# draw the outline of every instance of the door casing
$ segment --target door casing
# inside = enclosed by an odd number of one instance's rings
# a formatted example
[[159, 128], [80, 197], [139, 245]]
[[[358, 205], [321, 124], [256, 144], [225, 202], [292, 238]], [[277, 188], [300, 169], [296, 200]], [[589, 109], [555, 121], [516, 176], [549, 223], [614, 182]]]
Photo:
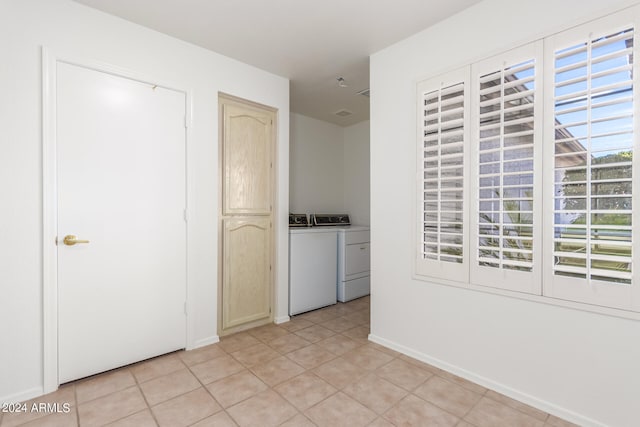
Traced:
[[57, 203], [56, 134], [56, 63], [65, 63], [149, 84], [154, 84], [165, 88], [184, 93], [186, 98], [186, 200], [186, 219], [187, 249], [186, 282], [187, 303], [186, 312], [186, 349], [197, 347], [194, 339], [195, 325], [195, 316], [190, 315], [195, 304], [193, 284], [189, 274], [190, 266], [189, 254], [191, 250], [191, 227], [188, 220], [190, 207], [194, 192], [189, 164], [193, 164], [189, 142], [191, 138], [191, 105], [192, 95], [191, 91], [169, 82], [123, 68], [70, 54], [54, 52], [43, 46], [42, 53], [42, 61], [43, 67], [42, 80], [43, 124], [42, 144], [43, 226], [42, 256], [43, 280], [43, 393], [51, 393], [59, 387], [58, 370], [58, 304], [57, 255], [56, 238], [57, 218], [56, 209]]

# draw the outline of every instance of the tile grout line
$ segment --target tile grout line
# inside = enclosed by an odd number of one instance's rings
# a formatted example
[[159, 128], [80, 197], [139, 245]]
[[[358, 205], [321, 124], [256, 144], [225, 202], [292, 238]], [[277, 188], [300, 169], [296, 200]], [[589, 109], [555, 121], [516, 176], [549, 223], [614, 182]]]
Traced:
[[[147, 407], [146, 409], [150, 409], [142, 392], [138, 385], [134, 384], [127, 387], [123, 389], [115, 391], [85, 402], [82, 402], [82, 404], [86, 404], [105, 397], [111, 396], [118, 393], [135, 388], [141, 393]], [[108, 422], [108, 423], [101, 425], [106, 426], [116, 422], [143, 411], [145, 410], [141, 408], [141, 410], [124, 416]], [[81, 425], [79, 415], [79, 409], [78, 412], [78, 425]], [[77, 406], [79, 407], [79, 403]]]
[[[128, 373], [133, 377], [134, 383], [129, 386], [94, 398], [81, 403], [86, 404], [102, 398], [108, 397], [135, 387], [142, 397], [145, 404], [145, 408], [117, 419], [108, 423], [113, 423], [148, 410], [151, 414], [153, 420], [158, 425], [160, 425], [145, 394], [141, 386], [144, 383], [168, 376], [183, 369], [185, 369], [196, 378], [201, 387], [203, 387], [216, 403], [220, 404], [211, 393], [207, 387], [193, 371], [190, 366], [178, 355], [177, 359], [183, 367], [174, 371], [168, 372], [141, 382], [131, 369], [131, 367], [157, 358], [165, 357], [173, 353], [178, 354], [179, 351], [166, 354], [131, 364], [125, 367], [117, 368], [108, 372], [124, 371]], [[289, 354], [300, 349], [314, 345], [322, 341], [333, 337], [340, 336], [359, 344], [349, 351], [353, 351], [367, 344], [361, 343], [359, 339], [345, 335], [341, 332], [347, 332], [353, 329], [364, 327], [366, 326], [364, 322], [354, 322], [355, 326], [344, 331], [338, 332], [323, 326], [319, 323], [329, 321], [325, 319], [320, 321], [306, 320], [311, 324], [307, 327], [318, 326], [327, 329], [333, 333], [330, 337], [324, 338], [316, 342], [311, 342], [301, 348], [286, 352], [279, 351], [268, 344], [279, 337], [277, 337], [266, 340], [265, 338], [261, 339], [250, 333], [248, 335], [252, 337], [278, 354], [278, 357], [287, 357], [287, 359], [299, 366], [299, 364], [287, 356]], [[76, 424], [80, 426], [79, 403], [78, 395], [77, 384], [72, 384], [73, 390], [76, 418]], [[252, 370], [256, 365], [246, 366], [239, 360], [229, 352], [220, 347], [220, 349], [223, 353], [242, 365], [244, 370], [256, 375]], [[323, 364], [321, 364], [308, 369], [301, 365], [304, 371], [297, 375], [298, 376], [309, 373], [323, 381], [325, 381], [312, 370]], [[307, 328], [302, 328], [295, 331], [289, 331], [288, 329], [280, 328], [287, 333], [280, 336], [292, 335], [304, 339], [294, 333]], [[338, 358], [347, 353], [339, 354], [320, 346], [318, 346], [334, 356], [331, 360]], [[157, 405], [184, 395], [195, 390], [191, 390], [156, 404]], [[268, 388], [274, 391], [274, 387], [296, 377], [293, 377], [272, 386], [265, 384]], [[364, 311], [364, 309], [359, 309], [345, 315], [349, 315], [359, 313]], [[342, 391], [336, 387], [336, 391], [329, 396], [330, 397]], [[298, 413], [308, 419], [304, 413], [294, 407]], [[0, 421], [4, 422], [4, 415], [0, 413]], [[219, 405], [223, 410], [218, 412], [224, 412], [229, 415], [225, 408]], [[251, 347], [251, 345], [238, 349], [237, 351]], [[208, 359], [200, 363], [205, 363], [209, 361]], [[276, 392], [280, 397], [285, 397]], [[106, 373], [101, 373], [96, 375], [98, 376]], [[398, 356], [392, 355], [394, 359]], [[234, 405], [241, 403], [237, 401]], [[345, 316], [340, 316], [337, 318], [342, 318]], [[234, 373], [225, 377], [230, 377]], [[210, 360], [215, 360], [215, 357]], [[77, 381], [84, 381], [82, 379]], [[198, 420], [196, 423], [202, 421]]]
[[[358, 342], [351, 338], [343, 335], [339, 332], [326, 328], [334, 333], [333, 335], [316, 342], [311, 342], [307, 345], [297, 349], [285, 353], [279, 352], [267, 343], [265, 344], [292, 362], [306, 370], [293, 377], [279, 383], [273, 386], [267, 385], [270, 389], [287, 402], [296, 410], [297, 414], [287, 420], [283, 421], [286, 422], [292, 419], [299, 414], [303, 416], [313, 424], [317, 425], [304, 413], [323, 402], [342, 391], [342, 390], [327, 382], [316, 374], [313, 370], [314, 369], [323, 364], [323, 363], [320, 364], [311, 368], [307, 368], [298, 364], [295, 360], [291, 359], [288, 355], [296, 351], [315, 345], [319, 342], [337, 335], [343, 336], [355, 342]], [[308, 373], [328, 384], [336, 390], [324, 399], [303, 410], [305, 411], [299, 409], [283, 395], [276, 390], [275, 387], [302, 375]], [[321, 324], [310, 320], [306, 320], [313, 324], [306, 328], [302, 328], [293, 332], [287, 330], [288, 334], [297, 336], [302, 339], [306, 339], [296, 333], [303, 330], [317, 325], [323, 327]], [[329, 361], [325, 362], [325, 364], [342, 356], [320, 346], [319, 347], [335, 356]], [[364, 345], [362, 344], [351, 350], [352, 351]]]
[[[241, 403], [246, 401], [255, 396], [265, 391], [270, 388], [266, 383], [259, 378], [255, 377], [260, 381], [268, 388], [261, 391], [236, 402], [235, 402], [227, 408], [226, 408], [221, 404], [215, 398], [211, 393], [209, 389], [205, 385], [205, 389], [220, 406], [225, 413], [237, 424], [236, 420], [232, 415], [228, 413], [227, 409], [229, 409]], [[223, 380], [232, 376], [237, 375], [246, 371], [254, 375], [248, 368], [242, 369], [244, 370], [229, 375], [213, 382], [210, 385], [216, 382]]]
[[303, 416], [315, 425], [318, 425], [310, 419], [305, 413], [307, 411], [318, 404], [341, 391], [335, 387], [331, 384], [327, 382], [312, 371], [315, 368], [307, 369], [305, 367], [305, 371], [294, 377], [288, 380], [282, 382], [277, 385], [279, 385], [298, 377], [308, 373], [312, 375], [336, 389], [336, 391], [332, 393], [324, 399], [309, 407], [303, 410], [299, 409], [283, 395], [274, 388], [271, 389], [286, 401], [293, 407], [295, 408], [297, 412]]
[[[178, 350], [148, 359], [113, 369], [73, 381], [65, 384], [71, 384], [74, 388], [74, 393], [77, 405], [83, 404], [87, 404], [94, 401], [117, 393], [126, 390], [135, 386], [139, 386], [140, 382], [133, 372], [131, 372], [131, 367], [140, 364], [144, 364], [151, 360], [162, 358], [178, 352]], [[126, 371], [130, 373], [134, 380], [134, 384], [125, 387], [93, 398], [80, 403], [77, 399], [77, 385], [91, 380], [89, 379], [96, 379], [102, 376], [118, 372], [124, 372]], [[145, 383], [164, 376], [169, 375], [178, 371], [176, 370], [150, 379], [142, 382]]]
[[[494, 402], [508, 407], [509, 408], [529, 417], [547, 424], [547, 420], [550, 418], [550, 414], [539, 409], [534, 407], [530, 407], [544, 413], [546, 416], [544, 420], [537, 419], [537, 418], [519, 409], [505, 403], [499, 401], [488, 396], [487, 395], [490, 389], [488, 389], [483, 396], [490, 400]], [[512, 399], [507, 396], [504, 396], [509, 399], [513, 400], [524, 405], [531, 406], [522, 402]], [[493, 391], [497, 394], [499, 392]]]
[[[138, 379], [133, 372], [129, 369], [128, 370], [129, 372], [134, 379], [135, 384], [143, 398], [144, 401], [151, 416], [157, 427], [158, 426], [160, 425], [153, 411], [151, 406], [148, 401], [140, 385], [141, 384]], [[137, 412], [133, 414], [130, 415], [135, 415]], [[167, 374], [168, 375], [171, 373]]]
[[[190, 424], [191, 426], [200, 422], [205, 419], [221, 412], [223, 412], [236, 424], [238, 424], [234, 418], [228, 413], [226, 408], [216, 399], [208, 388], [192, 370], [190, 366], [185, 363], [185, 365], [190, 373], [193, 375], [201, 386], [213, 400], [221, 409], [221, 410], [196, 421], [194, 423]], [[206, 363], [216, 359], [224, 356], [218, 356], [200, 363]], [[222, 378], [220, 380], [242, 372], [243, 371], [239, 371]], [[230, 353], [226, 352], [223, 348], [220, 349], [227, 355], [232, 357]], [[209, 384], [215, 383], [217, 381], [213, 381]], [[199, 365], [198, 364], [194, 364], [193, 366]]]
[[[432, 376], [427, 378], [404, 396], [397, 402], [389, 408], [379, 415], [379, 417], [383, 417], [384, 419], [392, 424], [388, 419], [384, 418], [384, 415], [390, 411], [400, 402], [405, 399], [409, 396], [412, 396], [424, 402], [434, 406], [450, 415], [451, 415], [458, 419], [457, 425], [464, 421], [464, 416], [459, 416], [431, 401], [415, 394], [415, 390], [416, 390], [427, 382], [433, 377], [438, 375], [434, 374]], [[395, 357], [393, 360], [384, 365], [382, 365], [379, 367], [385, 366], [390, 363], [394, 360], [402, 360]], [[384, 381], [385, 379], [378, 376], [377, 372], [373, 373]], [[403, 387], [396, 385], [398, 387], [406, 391], [408, 391]], [[480, 400], [480, 399], [471, 407], [475, 407]], [[477, 393], [482, 397], [486, 392], [486, 390], [483, 394]], [[351, 396], [353, 398], [358, 401], [358, 399]], [[379, 368], [376, 368], [376, 372]], [[390, 383], [395, 385], [393, 382]], [[360, 403], [364, 405], [361, 401]], [[440, 377], [438, 378], [445, 379]]]
[[79, 407], [80, 405], [77, 394], [77, 388], [75, 383], [73, 386], [74, 401], [75, 405], [76, 421], [76, 425], [79, 427], [80, 425], [80, 420]]
[[357, 382], [362, 378], [366, 377], [368, 375], [366, 374], [362, 377], [358, 378], [353, 382], [344, 387], [326, 398], [326, 399], [307, 409], [307, 411], [329, 399], [339, 393], [341, 393], [347, 397], [347, 398], [351, 399], [365, 408], [371, 412], [375, 415], [374, 419], [368, 424], [372, 423], [378, 418], [382, 416], [376, 412], [373, 408], [371, 408], [356, 398], [350, 395], [344, 391], [348, 386]]
[[[306, 373], [307, 371], [302, 372], [296, 376], [281, 382], [272, 386], [266, 383], [249, 368], [245, 367], [244, 371], [245, 370], [255, 377], [265, 385], [268, 388], [245, 398], [237, 402], [235, 402], [227, 408], [222, 408], [236, 424], [238, 424], [234, 417], [226, 411], [236, 406], [266, 391], [271, 391], [275, 393], [284, 400], [296, 410], [296, 414], [284, 421], [280, 425], [292, 419], [299, 414], [304, 415], [303, 413], [284, 396], [279, 393], [275, 388], [276, 386]], [[220, 379], [221, 380], [237, 374], [243, 371], [236, 373]]]
[[[238, 423], [227, 410], [245, 402], [260, 393], [270, 392], [276, 395], [295, 410], [295, 414], [280, 423], [281, 424], [289, 422], [300, 415], [301, 420], [304, 419], [315, 425], [315, 422], [306, 414], [314, 408], [326, 403], [328, 399], [335, 398], [340, 393], [342, 393], [373, 413], [375, 417], [369, 424], [374, 423], [378, 420], [383, 420], [392, 424], [391, 421], [385, 418], [390, 411], [397, 407], [399, 403], [410, 396], [423, 402], [428, 403], [442, 411], [455, 417], [459, 420], [455, 425], [459, 426], [466, 423], [470, 425], [475, 425], [465, 418], [480, 406], [485, 397], [491, 402], [509, 409], [513, 411], [512, 414], [518, 414], [532, 419], [547, 426], [551, 426], [548, 422], [550, 419], [551, 415], [539, 409], [540, 414], [531, 415], [526, 412], [527, 405], [517, 400], [505, 397], [514, 401], [505, 403], [492, 397], [498, 397], [489, 393], [489, 388], [484, 387], [479, 391], [470, 385], [478, 385], [470, 381], [468, 385], [456, 382], [459, 377], [447, 371], [438, 369], [434, 371], [429, 369], [430, 365], [423, 362], [419, 365], [411, 362], [410, 357], [398, 352], [387, 352], [372, 343], [365, 338], [357, 338], [361, 337], [365, 329], [370, 329], [370, 323], [366, 322], [353, 322], [353, 327], [341, 332], [336, 331], [323, 325], [323, 324], [333, 321], [326, 318], [327, 314], [332, 312], [335, 316], [335, 320], [345, 319], [349, 316], [358, 317], [357, 314], [362, 313], [359, 317], [364, 319], [364, 308], [358, 310], [346, 311], [347, 307], [343, 306], [346, 308], [341, 310], [331, 308], [323, 313], [311, 318], [317, 320], [311, 320], [303, 318], [305, 327], [292, 331], [278, 325], [267, 325], [259, 327], [265, 329], [252, 332], [250, 330], [239, 332], [239, 334], [246, 334], [246, 336], [241, 337], [239, 341], [235, 341], [235, 344], [254, 340], [249, 345], [241, 345], [241, 347], [234, 350], [235, 356], [221, 346], [225, 341], [221, 341], [218, 345], [214, 344], [221, 352], [213, 351], [214, 357], [208, 358], [211, 353], [207, 352], [203, 353], [206, 360], [198, 360], [203, 356], [196, 354], [194, 359], [199, 362], [188, 364], [183, 357], [185, 352], [174, 352], [176, 358], [180, 363], [180, 369], [162, 374], [151, 378], [141, 383], [130, 367], [146, 362], [155, 358], [129, 365], [126, 367], [112, 370], [114, 371], [123, 370], [133, 377], [134, 381], [132, 385], [124, 388], [92, 399], [82, 403], [83, 404], [93, 402], [98, 399], [104, 398], [126, 390], [129, 390], [135, 386], [143, 398], [145, 404], [145, 408], [112, 421], [108, 424], [118, 422], [124, 419], [148, 410], [157, 426], [159, 423], [145, 394], [141, 386], [148, 382], [163, 378], [181, 371], [184, 369], [192, 376], [196, 379], [198, 386], [195, 390], [190, 390], [162, 401], [155, 404], [157, 406], [195, 391], [199, 388], [204, 388], [213, 401], [219, 405], [220, 410], [195, 421], [189, 425], [197, 424], [210, 417], [223, 413], [232, 423]], [[426, 398], [421, 397], [417, 395], [417, 391], [427, 383], [432, 377], [435, 377], [471, 393], [475, 393], [480, 398], [472, 405], [460, 416], [457, 415]], [[403, 397], [381, 413], [380, 415], [373, 408], [375, 404], [368, 405], [359, 400], [358, 398], [347, 393], [344, 390], [358, 383], [368, 376], [372, 376], [378, 379], [386, 381], [395, 386], [406, 393]], [[281, 385], [307, 374], [311, 377], [329, 385], [333, 390], [328, 396], [308, 407], [303, 410], [298, 408], [293, 402], [288, 400], [280, 391], [275, 389]], [[216, 382], [225, 380], [241, 373], [247, 373], [262, 383], [266, 388], [260, 392], [251, 394], [250, 396], [233, 403], [229, 408], [224, 408], [214, 396], [212, 390], [217, 392], [220, 390], [212, 387]], [[376, 366], [375, 369], [364, 369], [364, 374], [350, 379], [345, 377], [338, 372], [336, 378], [341, 382], [345, 379], [349, 379], [344, 387], [339, 387], [335, 386], [314, 371], [323, 365], [341, 359], [351, 363], [343, 357], [346, 354], [353, 353], [360, 351], [364, 352], [359, 357], [353, 360], [358, 360], [367, 366]], [[212, 381], [207, 386], [194, 372], [191, 368], [202, 364], [211, 362], [221, 357], [228, 357], [242, 368], [239, 372], [234, 372]], [[426, 378], [413, 387], [406, 386], [397, 384], [392, 380], [382, 377], [382, 370], [396, 361], [401, 362], [411, 369], [417, 369], [416, 373], [423, 372]], [[324, 328], [333, 334], [314, 342], [309, 342], [301, 347], [288, 351], [281, 351], [272, 346], [272, 343], [280, 338], [291, 337], [295, 337], [301, 340], [309, 341], [296, 333], [315, 327]], [[277, 369], [273, 371], [265, 370], [265, 372], [275, 374], [266, 376], [265, 378], [271, 378], [267, 384], [257, 373], [256, 369], [259, 369], [262, 365], [267, 365], [280, 358], [289, 361], [303, 370], [292, 377], [283, 380], [279, 380], [272, 385], [271, 383], [274, 378], [280, 378], [280, 373], [284, 376], [289, 375], [291, 371], [287, 369]], [[245, 365], [238, 357], [243, 356], [240, 352], [257, 346], [262, 345], [265, 349], [269, 349], [274, 356], [264, 361], [261, 360], [257, 363], [251, 362], [251, 353], [249, 353], [249, 365]], [[313, 366], [310, 364], [301, 365], [289, 356], [293, 353], [313, 346], [317, 350], [323, 350], [316, 353], [312, 351], [308, 352], [309, 360], [322, 360], [325, 352], [328, 355], [332, 355], [331, 359]], [[326, 341], [334, 338], [345, 339], [351, 343], [356, 343], [355, 347], [349, 349], [348, 351], [342, 352], [342, 348], [339, 346], [340, 340], [326, 343], [325, 345], [319, 344]], [[76, 384], [72, 384], [73, 390], [73, 398], [75, 402], [76, 425], [81, 425], [79, 410], [78, 389]], [[412, 381], [405, 381], [400, 377], [395, 377], [400, 374], [412, 376], [410, 371], [400, 371], [394, 374], [393, 369], [387, 372], [387, 376], [392, 375], [390, 378], [397, 378], [398, 382], [411, 383]], [[381, 355], [375, 356], [373, 352], [380, 353], [386, 355], [389, 359], [377, 367], [375, 362], [379, 362], [382, 357]], [[4, 425], [7, 420], [6, 416], [0, 413], [0, 426]], [[302, 407], [306, 406], [303, 399], [298, 402]], [[324, 345], [335, 346], [333, 351]], [[170, 355], [170, 353], [156, 357], [159, 358]], [[520, 407], [514, 403], [520, 403], [525, 406]], [[317, 339], [319, 335], [314, 335], [312, 338]], [[297, 317], [292, 317], [291, 321], [295, 321]], [[345, 335], [347, 332], [354, 336]], [[289, 393], [293, 399], [294, 394]], [[288, 341], [284, 340], [285, 346]], [[312, 366], [308, 369], [306, 365]], [[162, 372], [162, 368], [157, 370]], [[203, 370], [203, 372], [208, 372], [208, 370]], [[531, 407], [533, 410], [538, 408]], [[263, 353], [267, 354], [266, 350]], [[224, 369], [219, 372], [224, 372]], [[339, 312], [343, 314], [338, 315]], [[295, 343], [294, 346], [300, 342]], [[287, 390], [282, 389], [283, 392]], [[320, 396], [319, 393], [316, 398]], [[213, 365], [216, 365], [214, 361]]]
[[485, 393], [480, 394], [480, 397], [475, 404], [474, 404], [466, 411], [464, 415], [460, 417], [460, 421], [459, 423], [463, 421], [473, 425], [476, 425], [465, 419], [477, 406], [478, 406], [481, 401], [486, 395], [488, 391], [488, 389], [487, 389], [483, 392]]
[[[217, 412], [216, 414], [223, 412], [236, 424], [238, 424], [236, 419], [226, 410], [248, 400], [256, 395], [256, 394], [243, 399], [237, 402], [235, 402], [226, 409], [212, 394], [208, 387], [197, 376], [191, 369], [191, 366], [187, 365], [187, 369], [191, 372], [201, 385], [214, 400], [223, 410]], [[241, 373], [245, 371], [253, 375], [267, 387], [267, 389], [262, 391], [264, 392], [270, 389], [280, 396], [280, 394], [275, 391], [273, 387], [267, 384], [254, 373], [251, 369], [251, 367], [247, 367], [230, 353], [221, 348], [221, 350], [225, 352], [225, 354], [231, 357], [244, 368], [241, 371], [235, 372], [231, 374], [217, 380], [211, 382], [209, 385], [213, 384], [217, 382]], [[210, 416], [203, 418], [190, 425], [194, 425]], [[251, 345], [235, 351], [240, 351], [244, 349], [250, 348], [252, 345]], [[211, 359], [201, 363], [205, 363], [218, 358], [219, 357], [215, 357]], [[294, 409], [300, 413], [295, 407], [294, 405]], [[239, 333], [246, 332], [247, 331], [243, 331]], [[257, 339], [255, 336], [251, 335], [252, 336]], [[262, 343], [266, 345], [266, 343]], [[279, 353], [281, 356], [283, 355]], [[298, 375], [302, 375], [303, 373]], [[209, 415], [211, 416], [215, 414]]]

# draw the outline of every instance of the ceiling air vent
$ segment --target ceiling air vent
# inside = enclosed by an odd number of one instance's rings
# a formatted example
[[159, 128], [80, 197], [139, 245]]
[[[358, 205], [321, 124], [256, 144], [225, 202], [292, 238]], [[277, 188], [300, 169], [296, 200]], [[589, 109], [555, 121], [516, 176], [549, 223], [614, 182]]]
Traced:
[[351, 111], [344, 109], [337, 111], [334, 114], [341, 117], [346, 117], [353, 114]]
[[356, 93], [359, 95], [365, 96], [366, 97], [370, 97], [370, 88], [369, 88], [362, 90]]

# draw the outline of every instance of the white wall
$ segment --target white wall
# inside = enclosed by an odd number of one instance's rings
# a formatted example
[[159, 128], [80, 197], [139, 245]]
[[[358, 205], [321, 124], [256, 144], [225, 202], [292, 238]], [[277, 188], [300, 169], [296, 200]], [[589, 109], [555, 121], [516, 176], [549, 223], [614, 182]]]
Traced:
[[189, 254], [188, 264], [192, 306], [189, 315], [194, 324], [191, 345], [197, 345], [217, 340], [217, 219], [218, 119], [217, 98], [220, 91], [278, 108], [278, 165], [277, 190], [280, 196], [277, 202], [277, 297], [276, 318], [286, 318], [288, 302], [288, 239], [287, 234], [289, 147], [289, 83], [286, 79], [66, 0], [0, 0], [0, 51], [2, 58], [0, 69], [0, 228], [0, 322], [2, 326], [0, 350], [0, 401], [24, 399], [41, 393], [43, 384], [42, 357], [43, 348], [42, 289], [42, 147], [41, 46], [60, 54], [103, 62], [191, 91], [193, 115], [188, 152], [189, 169], [190, 219], [188, 226]]
[[292, 112], [291, 116], [290, 159], [290, 212], [295, 213], [350, 213], [352, 224], [369, 225], [369, 120], [347, 127], [343, 127]]
[[343, 140], [344, 142], [343, 128], [337, 125], [298, 114], [292, 113], [290, 121], [290, 209], [292, 213], [341, 213], [344, 209], [342, 186], [344, 178]]
[[365, 225], [370, 225], [370, 169], [369, 165], [370, 153], [370, 121], [365, 121], [360, 123], [344, 128], [344, 202], [345, 212], [349, 213], [352, 224]]
[[599, 15], [605, 7], [610, 11], [632, 2], [619, 0], [605, 3], [598, 0], [533, 1], [487, 0], [431, 28], [373, 55], [371, 60], [371, 138], [372, 316], [372, 339], [426, 360], [541, 408], [585, 425], [638, 426], [640, 411], [637, 398], [640, 387], [640, 322], [420, 281], [412, 279], [412, 264], [415, 241], [412, 232], [415, 210], [416, 82], [563, 29]]

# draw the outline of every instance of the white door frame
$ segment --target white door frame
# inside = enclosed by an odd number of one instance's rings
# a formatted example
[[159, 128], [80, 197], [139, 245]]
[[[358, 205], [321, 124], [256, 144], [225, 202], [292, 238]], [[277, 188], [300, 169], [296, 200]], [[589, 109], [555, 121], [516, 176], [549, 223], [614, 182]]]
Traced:
[[192, 91], [183, 89], [177, 85], [164, 82], [147, 75], [86, 58], [78, 58], [74, 55], [60, 55], [42, 47], [42, 89], [43, 115], [42, 142], [43, 227], [42, 258], [43, 280], [43, 390], [44, 394], [56, 391], [59, 385], [58, 374], [58, 309], [57, 248], [55, 243], [57, 223], [57, 186], [56, 151], [57, 147], [56, 134], [56, 84], [57, 78], [56, 63], [65, 63], [165, 88], [184, 93], [186, 98], [185, 112], [186, 138], [186, 213], [186, 292], [187, 296], [186, 319], [186, 349], [195, 347], [195, 316], [191, 315], [195, 306], [193, 286], [189, 273], [189, 255], [192, 249], [191, 228], [189, 218], [190, 205], [194, 195], [192, 171], [190, 167], [194, 162], [192, 150], [188, 150], [191, 137]]

